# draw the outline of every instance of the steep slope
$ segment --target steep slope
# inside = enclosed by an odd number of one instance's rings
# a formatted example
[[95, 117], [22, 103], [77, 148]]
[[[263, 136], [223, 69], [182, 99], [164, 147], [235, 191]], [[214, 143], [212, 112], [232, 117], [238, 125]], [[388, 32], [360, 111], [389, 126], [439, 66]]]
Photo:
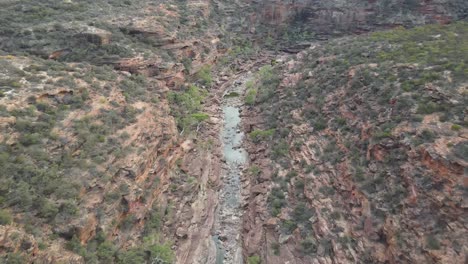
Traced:
[[349, 37], [315, 44], [293, 58], [286, 57], [278, 61], [278, 66], [262, 68], [258, 79], [246, 98], [254, 107], [246, 107], [244, 116], [250, 120], [244, 124], [245, 132], [250, 134], [247, 150], [252, 164], [246, 177], [250, 191], [246, 204], [244, 245], [246, 257], [254, 263], [259, 259], [266, 263], [386, 263], [464, 263], [466, 259], [467, 230], [466, 225], [467, 151], [468, 147], [466, 109], [468, 101], [467, 93], [468, 27], [466, 23], [456, 23], [448, 26], [425, 26], [409, 30], [401, 29], [358, 37]]
[[[214, 24], [208, 31], [209, 2], [161, 2], [136, 1], [2, 1], [0, 11], [0, 124], [0, 212], [1, 262], [78, 263], [140, 263], [159, 259], [165, 262], [174, 262], [176, 249], [181, 247], [190, 259], [200, 252], [205, 253], [202, 241], [195, 239], [172, 246], [178, 236], [185, 237], [184, 230], [210, 237], [211, 229], [204, 221], [210, 221], [210, 213], [205, 213], [205, 208], [216, 208], [216, 178], [210, 180], [219, 168], [219, 158], [213, 158], [217, 151], [211, 151], [210, 134], [194, 114], [202, 108], [206, 95], [190, 99], [198, 105], [184, 110], [182, 118], [174, 113], [181, 109], [172, 103], [169, 91], [174, 88], [173, 94], [188, 94], [188, 90], [204, 94], [211, 84], [211, 71], [204, 67], [201, 75], [194, 74], [207, 64], [212, 64], [220, 52]], [[205, 135], [204, 140], [195, 141], [197, 124]], [[218, 136], [215, 132], [212, 136], [214, 143]]]

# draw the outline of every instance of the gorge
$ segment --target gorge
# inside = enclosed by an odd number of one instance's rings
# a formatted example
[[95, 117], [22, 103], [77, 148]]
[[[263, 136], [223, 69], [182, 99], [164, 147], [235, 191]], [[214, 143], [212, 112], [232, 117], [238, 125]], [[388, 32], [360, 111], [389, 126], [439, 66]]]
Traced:
[[77, 0], [57, 1], [7, 0], [0, 2], [0, 263], [249, 263], [467, 263], [468, 119], [466, 115], [468, 102], [468, 2], [460, 0], [374, 0], [370, 1], [274, 0], [239, 1], [173, 0]]

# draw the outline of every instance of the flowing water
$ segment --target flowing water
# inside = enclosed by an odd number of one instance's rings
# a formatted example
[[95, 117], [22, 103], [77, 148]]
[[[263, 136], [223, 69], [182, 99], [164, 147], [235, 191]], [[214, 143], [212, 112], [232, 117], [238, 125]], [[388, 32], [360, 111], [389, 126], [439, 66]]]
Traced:
[[246, 81], [250, 78], [250, 74], [245, 74], [238, 78], [225, 94], [222, 104], [224, 125], [221, 134], [221, 140], [223, 144], [223, 153], [226, 165], [226, 169], [222, 178], [223, 184], [220, 194], [219, 203], [215, 225], [215, 234], [214, 239], [217, 247], [216, 264], [239, 264], [243, 263], [242, 256], [242, 243], [241, 234], [242, 224], [241, 197], [241, 184], [240, 180], [243, 166], [246, 166], [247, 160], [247, 153], [241, 146], [242, 140], [244, 135], [241, 131], [240, 126], [241, 120], [240, 113], [240, 109], [243, 104], [243, 99], [239, 96], [231, 96], [236, 94], [240, 95], [244, 93]]

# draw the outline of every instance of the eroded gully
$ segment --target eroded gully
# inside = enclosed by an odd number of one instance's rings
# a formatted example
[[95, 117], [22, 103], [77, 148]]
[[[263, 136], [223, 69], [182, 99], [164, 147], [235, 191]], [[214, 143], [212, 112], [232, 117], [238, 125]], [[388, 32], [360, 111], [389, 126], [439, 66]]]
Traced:
[[242, 147], [242, 143], [244, 135], [240, 128], [241, 120], [240, 110], [243, 104], [243, 95], [246, 89], [246, 84], [253, 76], [252, 72], [247, 72], [240, 75], [225, 92], [222, 100], [223, 124], [220, 137], [223, 145], [223, 153], [225, 164], [225, 169], [222, 178], [222, 188], [219, 195], [219, 205], [216, 213], [214, 239], [216, 246], [216, 264], [234, 264], [243, 263], [242, 254], [242, 242], [241, 233], [242, 229], [241, 190], [241, 179], [243, 168], [247, 167], [248, 160], [247, 153]]

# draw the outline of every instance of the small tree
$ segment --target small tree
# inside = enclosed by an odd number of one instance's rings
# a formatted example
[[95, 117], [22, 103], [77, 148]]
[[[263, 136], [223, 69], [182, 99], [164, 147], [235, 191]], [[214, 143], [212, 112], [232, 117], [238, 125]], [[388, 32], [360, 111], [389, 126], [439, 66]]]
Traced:
[[191, 118], [196, 122], [197, 126], [197, 131], [198, 133], [201, 123], [209, 119], [209, 115], [205, 113], [195, 113], [191, 115]]

